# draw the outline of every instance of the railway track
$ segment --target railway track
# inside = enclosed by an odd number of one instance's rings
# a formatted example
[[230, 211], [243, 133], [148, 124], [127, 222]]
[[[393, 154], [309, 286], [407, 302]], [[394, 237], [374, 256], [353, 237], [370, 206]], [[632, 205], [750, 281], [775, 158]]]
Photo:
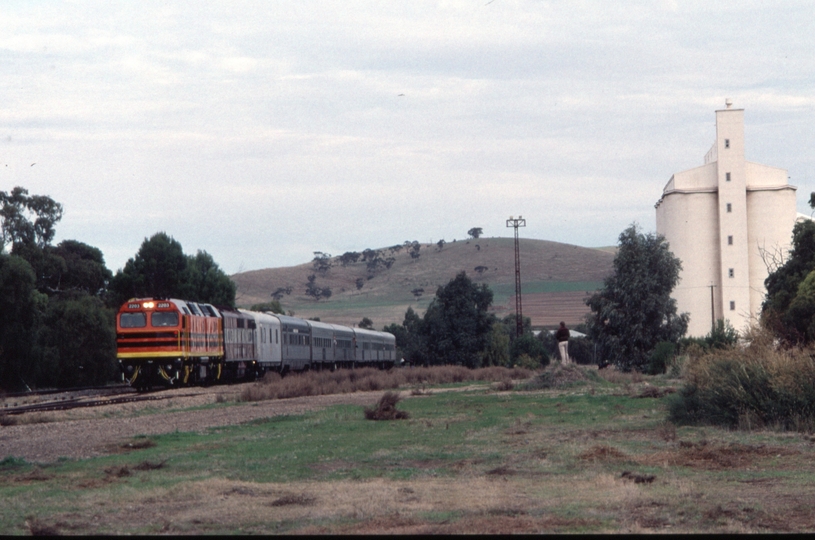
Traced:
[[35, 412], [62, 411], [78, 408], [91, 407], [146, 401], [157, 401], [167, 399], [193, 396], [198, 394], [192, 393], [180, 394], [176, 392], [168, 392], [160, 391], [148, 393], [139, 393], [134, 388], [124, 387], [115, 387], [115, 392], [109, 392], [104, 395], [91, 395], [72, 392], [59, 392], [67, 395], [51, 400], [19, 405], [18, 404], [10, 405], [7, 401], [0, 409], [0, 414], [7, 415], [16, 415]]

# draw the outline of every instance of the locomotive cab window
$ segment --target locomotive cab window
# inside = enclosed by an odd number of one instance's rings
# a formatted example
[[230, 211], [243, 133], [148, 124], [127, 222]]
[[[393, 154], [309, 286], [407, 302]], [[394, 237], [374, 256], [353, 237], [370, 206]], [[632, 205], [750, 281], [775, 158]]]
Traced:
[[120, 326], [123, 328], [141, 328], [146, 326], [146, 318], [145, 313], [141, 312], [134, 313], [122, 313], [120, 316]]
[[151, 314], [151, 325], [154, 327], [173, 327], [178, 326], [179, 320], [177, 312], [155, 312]]

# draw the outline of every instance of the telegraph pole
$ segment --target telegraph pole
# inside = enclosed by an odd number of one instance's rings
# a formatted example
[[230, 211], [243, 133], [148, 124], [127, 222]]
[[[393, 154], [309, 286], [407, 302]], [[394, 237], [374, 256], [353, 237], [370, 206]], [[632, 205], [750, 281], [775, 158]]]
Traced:
[[520, 338], [523, 334], [523, 319], [522, 312], [521, 289], [520, 261], [518, 228], [527, 226], [525, 220], [520, 216], [516, 219], [511, 216], [506, 223], [506, 227], [514, 227], [515, 251], [515, 264], [516, 320], [516, 336]]

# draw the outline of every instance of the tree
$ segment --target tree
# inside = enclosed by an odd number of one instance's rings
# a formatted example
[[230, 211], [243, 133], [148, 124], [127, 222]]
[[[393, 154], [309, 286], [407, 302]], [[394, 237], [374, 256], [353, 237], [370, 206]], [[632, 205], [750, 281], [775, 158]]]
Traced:
[[219, 267], [212, 257], [207, 252], [198, 250], [196, 256], [187, 256], [187, 262], [186, 269], [181, 277], [183, 284], [181, 291], [182, 297], [192, 299], [199, 302], [203, 302], [221, 306], [234, 307], [237, 286]]
[[50, 292], [73, 291], [82, 291], [90, 295], [98, 295], [103, 292], [113, 275], [105, 265], [103, 253], [97, 248], [75, 240], [65, 240], [55, 247], [47, 246], [44, 250], [48, 256], [57, 258], [63, 264], [54, 264], [53, 269], [47, 276], [43, 275], [43, 284]]
[[785, 263], [769, 275], [765, 281], [767, 295], [762, 308], [762, 322], [775, 334], [789, 344], [802, 344], [811, 342], [815, 337], [815, 272], [815, 221], [802, 221], [795, 224], [792, 236], [792, 248]]
[[23, 389], [29, 383], [33, 384], [38, 367], [30, 361], [32, 345], [36, 330], [39, 326], [40, 315], [47, 303], [47, 297], [37, 292], [35, 285], [35, 276], [30, 264], [22, 258], [12, 255], [0, 254], [0, 389], [5, 391]]
[[288, 286], [286, 287], [278, 287], [275, 291], [271, 293], [271, 297], [276, 301], [280, 301], [284, 295], [289, 295], [293, 292], [293, 287]]
[[669, 246], [662, 235], [641, 234], [635, 223], [620, 234], [618, 251], [613, 263], [614, 273], [605, 280], [603, 288], [585, 301], [592, 311], [587, 317], [589, 336], [594, 339], [604, 357], [625, 371], [645, 369], [653, 350], [659, 342], [675, 342], [686, 332], [689, 316], [685, 313], [676, 315], [676, 301], [669, 296], [678, 281], [682, 262], [669, 251]]
[[439, 287], [424, 316], [424, 334], [426, 341], [428, 354], [433, 363], [462, 365], [473, 368], [481, 366], [483, 356], [486, 351], [495, 316], [488, 312], [493, 300], [493, 293], [486, 284], [476, 285], [462, 271], [446, 285]]
[[123, 270], [119, 270], [111, 281], [109, 289], [110, 293], [109, 305], [116, 308], [131, 297], [184, 297], [187, 291], [184, 287], [184, 276], [189, 262], [183, 252], [181, 244], [165, 233], [159, 232], [143, 242], [135, 257], [128, 260]]
[[468, 230], [467, 233], [470, 237], [474, 239], [478, 239], [483, 233], [483, 229], [479, 227], [475, 227]]
[[271, 302], [261, 303], [256, 304], [252, 305], [249, 309], [250, 311], [263, 312], [270, 312], [280, 314], [286, 314], [278, 300], [272, 300]]
[[427, 358], [426, 341], [424, 333], [424, 323], [423, 319], [419, 317], [411, 307], [408, 307], [402, 325], [391, 324], [382, 330], [392, 333], [396, 339], [396, 345], [405, 359], [410, 363], [414, 365], [427, 364]]
[[315, 257], [312, 262], [314, 270], [323, 274], [325, 274], [332, 266], [330, 254], [317, 251], [318, 252], [314, 252]]
[[502, 322], [495, 321], [492, 326], [488, 343], [482, 362], [484, 366], [507, 366], [511, 365], [510, 356], [510, 336]]
[[4, 250], [6, 245], [11, 244], [13, 253], [20, 245], [34, 245], [41, 248], [50, 243], [55, 233], [55, 225], [62, 217], [62, 206], [48, 196], [28, 195], [28, 190], [18, 186], [10, 192], [0, 191], [0, 253]]
[[119, 270], [110, 282], [108, 293], [108, 306], [118, 307], [130, 298], [137, 297], [151, 297], [178, 298], [230, 307], [235, 307], [236, 285], [219, 267], [211, 255], [204, 251], [198, 250], [195, 256], [188, 256], [183, 253], [181, 244], [165, 233], [159, 232], [143, 242], [135, 257], [128, 260], [123, 270]]
[[305, 294], [312, 297], [316, 300], [318, 300], [321, 298], [329, 298], [332, 294], [330, 287], [322, 287], [317, 286], [316, 281], [316, 276], [317, 275], [313, 274], [307, 277], [307, 281]]
[[365, 329], [370, 329], [372, 330], [374, 328], [373, 323], [371, 319], [367, 317], [363, 317], [363, 319], [359, 322], [357, 326], [360, 328]]
[[40, 371], [37, 381], [38, 386], [71, 387], [102, 384], [112, 379], [116, 371], [116, 337], [113, 312], [105, 308], [101, 299], [77, 292], [64, 298], [52, 298], [44, 315], [43, 324], [38, 332], [36, 357], [40, 366]]

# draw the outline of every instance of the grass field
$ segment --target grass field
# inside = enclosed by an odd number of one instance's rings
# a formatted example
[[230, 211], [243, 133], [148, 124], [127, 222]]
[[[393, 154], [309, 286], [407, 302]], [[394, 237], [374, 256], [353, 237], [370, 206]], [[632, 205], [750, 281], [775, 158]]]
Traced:
[[[513, 391], [499, 390], [494, 382], [470, 382], [445, 385], [435, 391], [404, 388], [398, 408], [410, 414], [408, 420], [367, 421], [360, 406], [337, 406], [297, 416], [276, 417], [200, 432], [134, 438], [129, 451], [104, 457], [38, 466], [10, 457], [0, 462], [0, 533], [59, 532], [66, 534], [428, 533], [597, 532], [802, 532], [815, 530], [815, 451], [811, 435], [769, 431], [730, 431], [708, 427], [677, 427], [665, 422], [665, 397], [652, 397], [670, 392], [678, 382], [662, 378], [574, 368], [555, 372], [556, 388], [529, 391], [516, 381]], [[251, 407], [252, 403], [217, 403], [214, 407]]]

